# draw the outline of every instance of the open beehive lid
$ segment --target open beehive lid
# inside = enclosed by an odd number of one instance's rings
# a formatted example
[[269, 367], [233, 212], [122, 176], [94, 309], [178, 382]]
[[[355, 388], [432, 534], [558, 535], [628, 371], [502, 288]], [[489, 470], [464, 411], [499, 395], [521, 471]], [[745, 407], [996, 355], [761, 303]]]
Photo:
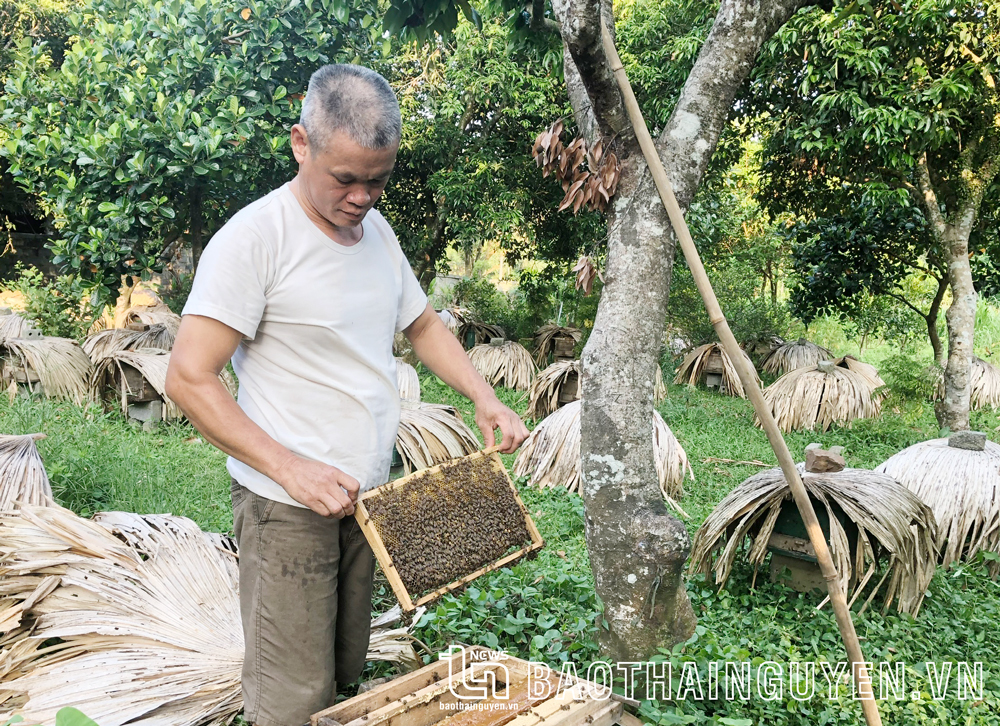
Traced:
[[369, 491], [360, 497], [355, 515], [403, 609], [409, 611], [463, 586], [481, 575], [507, 565], [541, 548], [544, 544], [497, 453], [496, 446], [412, 474]]

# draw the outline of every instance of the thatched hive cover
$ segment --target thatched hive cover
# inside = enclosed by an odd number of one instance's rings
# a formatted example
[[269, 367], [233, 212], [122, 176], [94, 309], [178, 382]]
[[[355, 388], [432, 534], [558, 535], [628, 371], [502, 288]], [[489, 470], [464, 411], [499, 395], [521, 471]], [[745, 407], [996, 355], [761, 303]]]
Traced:
[[994, 409], [1000, 408], [1000, 369], [988, 362], [973, 355], [971, 375], [971, 406], [974, 411], [988, 406]]
[[894, 455], [877, 467], [877, 471], [893, 477], [927, 504], [934, 513], [938, 524], [937, 544], [940, 549], [942, 562], [946, 566], [956, 561], [972, 559], [980, 550], [1000, 554], [1000, 445], [988, 440], [982, 452], [951, 447], [945, 437], [915, 444]]
[[24, 505], [50, 505], [54, 503], [50, 484], [33, 435], [0, 435], [0, 511], [12, 510]]
[[9, 386], [20, 378], [26, 378], [29, 389], [35, 379], [40, 383], [45, 397], [66, 399], [82, 405], [87, 399], [89, 381], [93, 367], [89, 358], [75, 341], [63, 338], [45, 336], [38, 338], [11, 338], [0, 342], [0, 347], [6, 359], [3, 367], [4, 385]]
[[861, 361], [850, 355], [845, 355], [833, 361], [838, 367], [852, 371], [860, 375], [868, 381], [874, 392], [886, 385], [884, 381], [879, 374], [875, 366]]
[[153, 348], [165, 350], [170, 350], [174, 344], [175, 334], [165, 323], [157, 323], [152, 325], [144, 326], [146, 330], [134, 330], [122, 328], [112, 328], [99, 331], [89, 335], [83, 344], [83, 350], [91, 359], [95, 363], [101, 358], [113, 352], [123, 350], [137, 350], [141, 348]]
[[762, 360], [762, 371], [772, 375], [780, 375], [802, 367], [813, 366], [822, 360], [831, 360], [835, 357], [830, 350], [804, 338], [800, 338], [794, 341], [790, 341], [778, 346], [770, 351]]
[[415, 401], [419, 402], [421, 397], [419, 377], [414, 367], [400, 358], [395, 359], [396, 364], [397, 386], [400, 399], [406, 401]]
[[[858, 582], [852, 597], [857, 597], [874, 576], [879, 555], [886, 554], [889, 559], [885, 592], [885, 609], [895, 602], [898, 611], [916, 615], [935, 571], [935, 520], [930, 508], [915, 495], [889, 476], [862, 469], [851, 469], [823, 474], [807, 473], [801, 463], [798, 468], [815, 507], [825, 510], [831, 525], [830, 550], [845, 593], [854, 577]], [[693, 539], [690, 569], [714, 575], [715, 582], [721, 586], [727, 581], [738, 553], [744, 550], [755, 569], [762, 565], [781, 507], [792, 500], [791, 491], [780, 468], [774, 468], [748, 478], [725, 497], [707, 518]], [[852, 552], [846, 531], [837, 516], [838, 509], [858, 528], [857, 544]]]
[[401, 457], [406, 474], [475, 452], [480, 448], [474, 433], [464, 422], [458, 410], [451, 406], [413, 401], [403, 401], [396, 441], [396, 448]]
[[[834, 365], [830, 362], [822, 362], [816, 366], [792, 370], [781, 377], [764, 391], [764, 398], [781, 430], [786, 433], [801, 430], [828, 430], [834, 423], [848, 425], [856, 419], [877, 417], [881, 409], [881, 399], [877, 396], [870, 380], [858, 372]], [[755, 417], [758, 427], [761, 422]]]
[[32, 327], [31, 323], [17, 313], [8, 313], [10, 314], [0, 315], [0, 343], [9, 338], [19, 338], [23, 336], [28, 329]]
[[[674, 379], [674, 384], [687, 384], [694, 385], [704, 380], [705, 376], [715, 364], [719, 363], [723, 391], [729, 395], [745, 398], [747, 397], [737, 372], [735, 366], [723, 346], [719, 343], [709, 343], [694, 349], [687, 355], [678, 369]], [[742, 355], [746, 361], [759, 385], [760, 379], [747, 353], [741, 350]]]
[[584, 332], [578, 328], [561, 326], [550, 323], [542, 326], [534, 334], [535, 362], [540, 367], [544, 365], [555, 346], [556, 338], [564, 338], [572, 340], [574, 344], [581, 342]]
[[499, 345], [488, 344], [478, 345], [467, 352], [475, 368], [491, 386], [503, 386], [517, 390], [529, 390], [536, 369], [529, 352], [519, 342], [505, 341]]
[[[581, 364], [580, 360], [559, 360], [544, 369], [535, 377], [530, 387], [528, 408], [525, 417], [529, 419], [540, 420], [551, 414], [561, 406], [574, 400], [579, 400], [582, 394], [580, 382]], [[666, 399], [667, 391], [659, 365], [655, 367], [654, 390], [654, 406]]]
[[[539, 423], [522, 446], [515, 460], [513, 471], [515, 477], [529, 476], [529, 484], [539, 487], [564, 487], [571, 492], [578, 491], [581, 482], [580, 461], [580, 435], [581, 401], [577, 400], [563, 406]], [[694, 481], [694, 475], [684, 450], [658, 412], [654, 410], [652, 431], [657, 474], [661, 491], [666, 501], [683, 514], [675, 500], [683, 497], [683, 483], [686, 473]]]

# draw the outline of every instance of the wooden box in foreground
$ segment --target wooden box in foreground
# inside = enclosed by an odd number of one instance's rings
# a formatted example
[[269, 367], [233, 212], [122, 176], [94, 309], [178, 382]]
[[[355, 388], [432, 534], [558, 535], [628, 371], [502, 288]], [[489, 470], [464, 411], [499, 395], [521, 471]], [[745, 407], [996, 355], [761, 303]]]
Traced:
[[453, 655], [393, 680], [312, 716], [310, 726], [611, 726], [623, 719], [623, 706], [601, 685], [580, 679], [566, 677], [541, 665], [478, 648], [463, 648]]
[[544, 544], [494, 447], [423, 470], [371, 490], [359, 498], [355, 515], [404, 611], [408, 612], [466, 584], [486, 573], [505, 566], [540, 549]]

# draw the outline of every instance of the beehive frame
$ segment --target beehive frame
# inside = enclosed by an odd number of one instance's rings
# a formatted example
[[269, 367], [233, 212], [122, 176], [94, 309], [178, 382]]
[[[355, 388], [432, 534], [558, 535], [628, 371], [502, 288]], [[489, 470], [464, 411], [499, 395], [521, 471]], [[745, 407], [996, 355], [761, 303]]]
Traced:
[[[409, 612], [465, 585], [484, 574], [508, 565], [544, 546], [544, 542], [532, 520], [498, 454], [499, 447], [495, 446], [427, 469], [423, 469], [364, 493], [357, 502], [355, 516], [380, 565], [404, 611]], [[432, 591], [416, 598], [408, 590], [394, 564], [385, 542], [373, 521], [367, 504], [375, 497], [383, 497], [406, 487], [415, 481], [424, 481], [428, 476], [446, 479], [449, 470], [464, 462], [482, 465], [486, 459], [495, 473], [503, 477], [523, 518], [524, 524], [530, 538], [530, 543]]]
[[[505, 654], [493, 661], [499, 655], [483, 648], [464, 646], [452, 654], [312, 715], [308, 726], [439, 726], [465, 724], [470, 726], [610, 726], [636, 722], [623, 709], [623, 698], [610, 693], [602, 699], [605, 686]], [[471, 694], [467, 688], [492, 675], [493, 690], [484, 696]], [[459, 700], [472, 705], [474, 709], [462, 710], [454, 708]], [[542, 681], [547, 681], [549, 686], [539, 688]]]

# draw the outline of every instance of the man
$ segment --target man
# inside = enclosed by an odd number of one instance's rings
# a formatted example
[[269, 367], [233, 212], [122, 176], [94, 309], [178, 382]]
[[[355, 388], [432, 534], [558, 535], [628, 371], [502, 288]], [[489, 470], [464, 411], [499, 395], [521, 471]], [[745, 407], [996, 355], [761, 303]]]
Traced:
[[[389, 179], [400, 140], [400, 112], [392, 90], [379, 74], [355, 65], [324, 66], [312, 75], [299, 122], [291, 128], [291, 146], [300, 171], [290, 182], [240, 211], [215, 235], [202, 256], [172, 355], [165, 390], [209, 441], [229, 454], [235, 531], [240, 547], [241, 612], [246, 645], [243, 678], [246, 719], [257, 726], [301, 726], [311, 714], [332, 704], [338, 683], [354, 682], [362, 671], [369, 640], [373, 555], [352, 515], [359, 492], [387, 481], [400, 409], [391, 347], [395, 331], [403, 331], [426, 366], [476, 405], [476, 422], [490, 447], [497, 427], [503, 432], [501, 451], [512, 453], [528, 435], [518, 416], [500, 402], [428, 303], [388, 223], [373, 207]], [[241, 384], [237, 404], [216, 376], [231, 357]]]

